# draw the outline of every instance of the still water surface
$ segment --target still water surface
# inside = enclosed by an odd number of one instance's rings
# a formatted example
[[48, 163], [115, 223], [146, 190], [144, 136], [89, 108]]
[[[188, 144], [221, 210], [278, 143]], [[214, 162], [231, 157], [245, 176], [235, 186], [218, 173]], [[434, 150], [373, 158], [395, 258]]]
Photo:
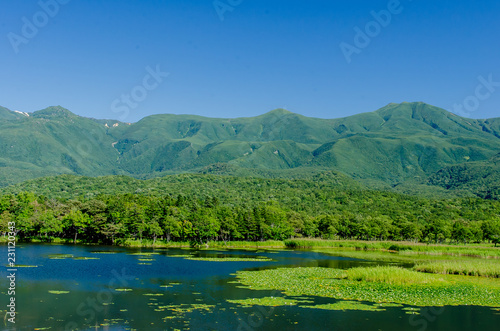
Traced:
[[[27, 244], [17, 247], [17, 264], [34, 266], [18, 269], [16, 283], [16, 299], [17, 307], [16, 330], [73, 330], [274, 330], [468, 330], [500, 330], [500, 315], [491, 309], [483, 307], [448, 307], [432, 310], [422, 315], [410, 315], [402, 308], [388, 308], [384, 311], [333, 311], [305, 308], [298, 306], [258, 307], [244, 308], [226, 300], [276, 296], [284, 296], [279, 292], [245, 289], [235, 282], [234, 273], [239, 270], [256, 270], [262, 268], [295, 267], [310, 267], [349, 268], [383, 263], [333, 256], [308, 251], [218, 250], [201, 251], [174, 249], [132, 249], [102, 246], [46, 245]], [[189, 254], [199, 257], [269, 257], [273, 262], [217, 262], [188, 260], [181, 256]], [[2, 268], [0, 285], [3, 298], [1, 310], [4, 314], [8, 300], [7, 291], [6, 268]], [[308, 297], [316, 304], [334, 303], [335, 299]], [[4, 330], [14, 330], [9, 323], [1, 322]], [[7, 256], [6, 246], [2, 246], [3, 256]]]

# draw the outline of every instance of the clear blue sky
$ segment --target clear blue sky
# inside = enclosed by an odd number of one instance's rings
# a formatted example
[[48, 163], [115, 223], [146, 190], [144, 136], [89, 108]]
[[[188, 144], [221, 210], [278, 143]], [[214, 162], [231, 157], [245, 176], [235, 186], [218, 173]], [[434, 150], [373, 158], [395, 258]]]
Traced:
[[[500, 82], [500, 1], [424, 0], [401, 0], [398, 7], [388, 1], [334, 0], [220, 0], [218, 13], [212, 0], [131, 1], [61, 0], [57, 13], [46, 14], [36, 0], [3, 0], [0, 15], [0, 104], [10, 109], [31, 112], [53, 105], [60, 105], [79, 115], [100, 118], [119, 118], [130, 123], [155, 113], [194, 114], [213, 117], [235, 117], [259, 115], [275, 108], [284, 108], [307, 116], [334, 118], [375, 110], [392, 102], [423, 101], [452, 111], [454, 104], [470, 103], [463, 114], [473, 118], [500, 117], [500, 84], [479, 88], [479, 99], [475, 93], [481, 77]], [[362, 45], [366, 40], [358, 40], [358, 51], [351, 56], [349, 64], [340, 46], [342, 42], [355, 47], [355, 27], [365, 30], [367, 24], [371, 29], [370, 45]], [[393, 11], [390, 24], [373, 24], [372, 11], [379, 12], [389, 8]], [[169, 76], [150, 77], [146, 68], [157, 69]], [[127, 101], [121, 95], [136, 94]], [[35, 24], [39, 26], [35, 32], [28, 25]], [[57, 0], [41, 0], [50, 3]]]

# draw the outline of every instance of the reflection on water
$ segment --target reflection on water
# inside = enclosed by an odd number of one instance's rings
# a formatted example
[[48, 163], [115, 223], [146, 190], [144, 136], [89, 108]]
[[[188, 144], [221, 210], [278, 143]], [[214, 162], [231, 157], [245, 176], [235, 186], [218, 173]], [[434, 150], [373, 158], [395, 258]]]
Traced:
[[[401, 307], [389, 308], [385, 311], [332, 311], [291, 306], [243, 308], [225, 301], [253, 297], [283, 296], [280, 292], [249, 290], [234, 282], [234, 273], [239, 270], [256, 270], [264, 268], [293, 267], [309, 267], [346, 268], [379, 264], [381, 263], [332, 256], [308, 251], [271, 251], [223, 250], [203, 251], [172, 249], [153, 250], [87, 246], [41, 245], [24, 245], [17, 250], [18, 263], [38, 267], [22, 268], [18, 270], [16, 299], [18, 315], [16, 321], [17, 330], [28, 330], [48, 328], [55, 330], [75, 329], [84, 330], [173, 330], [177, 329], [204, 330], [498, 330], [500, 319], [497, 311], [482, 307], [450, 307], [422, 311], [420, 315], [409, 315]], [[267, 257], [274, 261], [221, 262], [188, 260], [188, 256], [199, 257], [235, 257], [246, 258]], [[6, 295], [7, 284], [5, 267], [3, 267], [0, 284], [6, 303], [8, 299]], [[333, 303], [335, 299], [308, 297], [316, 304]], [[6, 253], [6, 245], [1, 248]]]

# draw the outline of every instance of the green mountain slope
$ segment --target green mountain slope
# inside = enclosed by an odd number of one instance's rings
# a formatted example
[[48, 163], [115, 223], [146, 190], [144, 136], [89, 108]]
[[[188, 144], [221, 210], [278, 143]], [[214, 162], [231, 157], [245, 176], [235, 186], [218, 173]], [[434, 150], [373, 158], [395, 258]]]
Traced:
[[19, 112], [11, 111], [8, 109], [0, 106], [0, 120], [13, 120], [23, 118], [26, 116]]
[[446, 165], [461, 163], [467, 160], [486, 160], [498, 151], [500, 139], [495, 135], [498, 131], [498, 120], [481, 121], [462, 118], [438, 108], [421, 103], [390, 104], [374, 113], [356, 115], [339, 121], [336, 125], [344, 131], [343, 136], [337, 138], [315, 150], [314, 164], [332, 166], [356, 178], [369, 178], [395, 183], [405, 179], [424, 176], [437, 171]]
[[[339, 119], [326, 119], [310, 118], [280, 109], [252, 118], [221, 119], [187, 115], [156, 115], [147, 117], [136, 123], [128, 124], [110, 120], [98, 120], [80, 117], [61, 107], [52, 107], [29, 114], [23, 114], [0, 107], [0, 186], [17, 183], [27, 179], [60, 174], [73, 174], [89, 176], [128, 175], [138, 178], [148, 178], [186, 172], [210, 172], [214, 164], [218, 174], [232, 174], [263, 175], [287, 177], [296, 169], [295, 174], [326, 170], [340, 172], [369, 185], [394, 185], [407, 181], [425, 183], [427, 177], [447, 167], [461, 164], [487, 161], [500, 151], [500, 119], [475, 120], [459, 117], [444, 110], [424, 103], [389, 104], [380, 110]], [[287, 175], [276, 175], [285, 171]]]
[[115, 168], [116, 160], [119, 154], [113, 146], [112, 128], [107, 128], [94, 120], [77, 116], [62, 107], [51, 107], [28, 115], [4, 116], [0, 123], [0, 184], [9, 184], [36, 177], [61, 173], [87, 175], [100, 175], [120, 173], [119, 169]]
[[489, 160], [485, 161], [465, 163], [444, 168], [429, 177], [428, 184], [441, 187], [447, 190], [460, 192], [461, 191], [470, 192], [481, 198], [500, 200], [500, 153]]

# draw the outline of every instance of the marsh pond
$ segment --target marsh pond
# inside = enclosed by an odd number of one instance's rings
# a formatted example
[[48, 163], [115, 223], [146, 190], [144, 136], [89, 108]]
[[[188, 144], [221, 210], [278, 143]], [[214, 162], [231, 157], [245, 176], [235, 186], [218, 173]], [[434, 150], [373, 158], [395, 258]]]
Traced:
[[[17, 247], [16, 312], [15, 326], [7, 320], [7, 311], [9, 279], [6, 266], [2, 268], [0, 285], [4, 303], [0, 309], [4, 317], [2, 329], [8, 330], [275, 330], [498, 330], [500, 326], [500, 312], [498, 307], [471, 305], [445, 305], [426, 307], [398, 302], [396, 293], [394, 302], [379, 302], [360, 300], [347, 292], [351, 289], [323, 275], [324, 271], [347, 274], [352, 268], [385, 265], [412, 267], [407, 265], [350, 258], [302, 250], [240, 250], [134, 249], [119, 247], [39, 244], [22, 244]], [[327, 293], [339, 293], [339, 297], [328, 297]], [[5, 256], [7, 256], [7, 246], [2, 246]], [[301, 287], [309, 289], [305, 294]], [[281, 289], [286, 284], [291, 288]]]

